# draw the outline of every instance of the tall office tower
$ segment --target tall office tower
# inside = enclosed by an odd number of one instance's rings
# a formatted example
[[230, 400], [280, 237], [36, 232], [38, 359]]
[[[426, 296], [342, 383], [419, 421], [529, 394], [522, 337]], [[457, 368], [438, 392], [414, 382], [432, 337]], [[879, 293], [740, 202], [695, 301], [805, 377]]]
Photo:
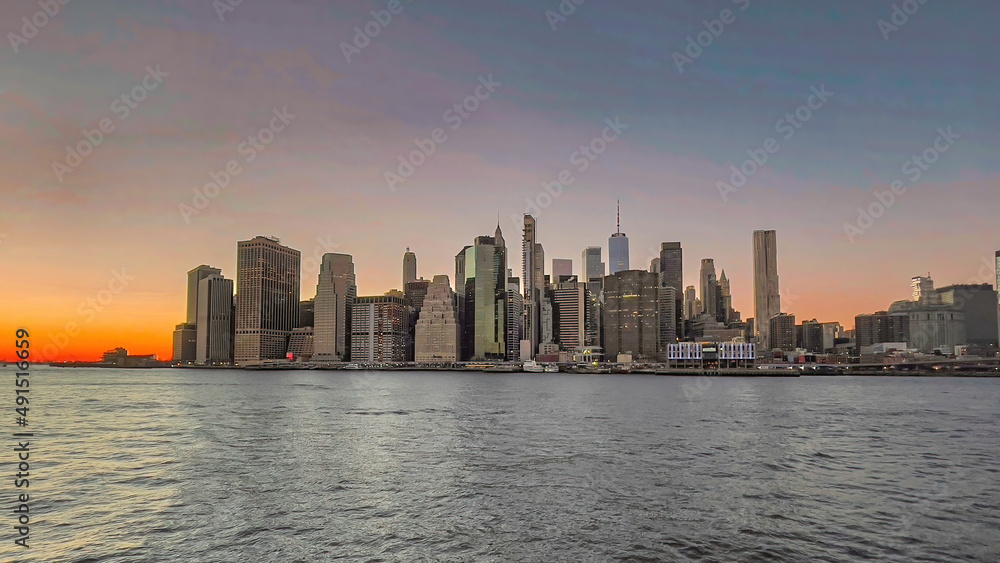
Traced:
[[603, 279], [605, 275], [605, 263], [601, 262], [602, 252], [602, 248], [598, 246], [590, 246], [585, 249], [582, 254], [582, 269], [580, 281], [587, 284], [589, 290], [596, 295], [603, 286]]
[[523, 294], [523, 300], [524, 320], [522, 324], [523, 339], [527, 341], [527, 358], [523, 352], [520, 359], [525, 360], [533, 359], [538, 350], [540, 339], [540, 314], [541, 294], [544, 287], [538, 280], [535, 248], [536, 244], [536, 221], [530, 214], [524, 214], [524, 219], [522, 246], [522, 274], [521, 279], [524, 285]]
[[632, 353], [633, 359], [652, 360], [657, 359], [660, 326], [658, 320], [658, 304], [659, 280], [657, 275], [641, 270], [627, 270], [605, 277], [604, 285], [605, 305], [605, 345], [606, 357], [613, 361], [620, 353]]
[[174, 361], [191, 362], [196, 361], [196, 342], [198, 295], [198, 288], [201, 280], [212, 275], [221, 275], [220, 269], [205, 265], [201, 265], [188, 272], [186, 322], [176, 326], [174, 334]]
[[312, 327], [314, 323], [315, 305], [315, 299], [309, 299], [311, 300], [300, 301], [299, 306], [299, 316], [296, 328]]
[[[589, 309], [587, 335], [585, 346], [593, 348], [603, 346], [603, 305], [602, 301], [603, 289], [603, 284], [606, 268], [605, 264], [602, 260], [602, 248], [598, 246], [589, 246], [582, 252], [582, 269], [580, 281], [586, 284], [590, 299]], [[1000, 311], [997, 316], [1000, 318]]]
[[554, 323], [554, 311], [550, 291], [546, 289], [541, 299], [540, 314], [540, 340], [541, 344], [552, 344], [555, 342]]
[[915, 302], [934, 302], [934, 283], [929, 274], [927, 276], [919, 276], [913, 277], [911, 281], [912, 295], [912, 300]]
[[676, 320], [678, 316], [677, 306], [681, 301], [677, 299], [674, 288], [668, 285], [664, 285], [661, 278], [658, 285], [657, 298], [657, 305], [659, 329], [657, 351], [658, 349], [657, 360], [664, 362], [668, 361], [667, 353], [669, 345], [678, 342], [678, 336]]
[[436, 275], [428, 288], [415, 329], [415, 362], [420, 363], [455, 362], [460, 359], [458, 346], [459, 329], [455, 295], [450, 286], [450, 281], [447, 275]]
[[173, 335], [173, 361], [178, 362], [192, 362], [196, 360], [197, 354], [197, 323], [183, 323], [176, 325]]
[[754, 258], [754, 312], [759, 349], [764, 350], [769, 350], [773, 349], [770, 337], [770, 319], [781, 311], [777, 262], [777, 253], [776, 230], [759, 230], [753, 232]]
[[198, 308], [199, 299], [198, 290], [200, 281], [212, 275], [221, 275], [221, 269], [205, 265], [201, 265], [193, 269], [188, 272], [187, 303], [187, 323], [193, 324], [197, 324]]
[[466, 334], [467, 318], [468, 313], [466, 305], [466, 254], [473, 246], [466, 245], [455, 257], [455, 281], [456, 307], [459, 329], [459, 360], [466, 358], [466, 350], [470, 350], [471, 341]]
[[966, 344], [978, 348], [979, 355], [983, 355], [991, 348], [995, 350], [998, 343], [998, 328], [995, 316], [993, 312], [993, 305], [997, 300], [997, 293], [990, 284], [963, 284], [944, 287], [935, 290], [936, 296], [935, 300], [948, 309], [963, 313], [965, 321]]
[[698, 312], [696, 308], [696, 302], [697, 300], [695, 286], [687, 286], [685, 290], [684, 309], [685, 319], [690, 320], [697, 316]]
[[613, 275], [621, 271], [626, 271], [630, 269], [629, 264], [629, 246], [627, 237], [620, 229], [620, 200], [618, 204], [617, 223], [617, 231], [609, 239], [609, 255], [610, 269], [609, 273]]
[[403, 258], [403, 282], [401, 287], [405, 290], [408, 283], [417, 280], [417, 261], [415, 253], [411, 252], [408, 246]]
[[721, 310], [718, 312], [717, 319], [721, 322], [727, 323], [735, 320], [734, 317], [732, 304], [731, 283], [727, 276], [723, 268], [719, 281], [719, 289], [721, 297]]
[[571, 259], [552, 259], [552, 283], [554, 284], [558, 283], [561, 277], [573, 275], [573, 263]]
[[1000, 249], [995, 254], [995, 265], [996, 283], [995, 288], [998, 292], [997, 310], [998, 330], [1000, 332]]
[[351, 347], [350, 360], [362, 362], [405, 362], [405, 353], [407, 322], [407, 305], [401, 292], [390, 292], [382, 296], [360, 297], [356, 298], [351, 309], [351, 334], [350, 343]]
[[508, 270], [506, 316], [507, 336], [507, 346], [506, 359], [509, 361], [518, 361], [520, 358], [520, 343], [522, 339], [523, 305], [523, 299], [520, 289], [520, 282], [519, 278], [511, 276], [511, 272]]
[[206, 365], [230, 364], [233, 360], [234, 351], [233, 347], [234, 333], [233, 303], [234, 289], [233, 281], [218, 275], [210, 275], [199, 282], [198, 291], [199, 299], [198, 310], [196, 363]]
[[236, 313], [235, 344], [235, 363], [243, 363], [284, 358], [289, 335], [297, 323], [300, 288], [300, 274], [301, 252], [282, 245], [275, 237], [258, 236], [252, 239], [238, 242], [237, 280], [236, 289], [238, 294]]
[[649, 270], [650, 273], [659, 274], [659, 268], [660, 266], [659, 261], [659, 257], [651, 259]]
[[535, 245], [534, 258], [535, 274], [535, 282], [536, 286], [540, 292], [544, 292], [548, 284], [547, 277], [545, 273], [544, 266], [545, 261], [544, 250], [542, 244], [536, 242]]
[[353, 304], [357, 296], [357, 287], [352, 255], [333, 253], [328, 253], [323, 255], [319, 274], [315, 301], [314, 326], [314, 361], [345, 361], [350, 359], [351, 317]]
[[673, 309], [675, 313], [675, 333], [677, 338], [685, 337], [683, 313], [684, 305], [685, 287], [683, 281], [683, 254], [681, 242], [662, 242], [660, 253], [660, 284], [665, 287], [674, 288], [675, 302]]
[[550, 292], [553, 309], [553, 331], [554, 339], [559, 345], [562, 351], [576, 352], [578, 348], [587, 347], [588, 331], [588, 314], [591, 309], [589, 292], [585, 284], [579, 282], [576, 276], [565, 276], [563, 280], [556, 284]]
[[422, 278], [408, 282], [404, 288], [404, 296], [407, 300], [409, 305], [419, 311], [429, 288], [431, 281]]
[[824, 343], [824, 332], [823, 325], [815, 319], [808, 321], [804, 321], [801, 326], [801, 339], [797, 342], [797, 346], [806, 350], [807, 352], [819, 354], [825, 352]]
[[772, 345], [772, 349], [777, 349], [785, 351], [790, 351], [795, 349], [796, 341], [795, 343], [796, 324], [794, 315], [786, 313], [779, 313], [771, 317], [770, 322], [770, 336]]
[[700, 281], [700, 288], [701, 298], [704, 308], [704, 312], [715, 320], [717, 313], [717, 302], [718, 298], [717, 291], [718, 285], [714, 263], [714, 259], [707, 258], [701, 260]]
[[415, 355], [415, 328], [423, 303], [431, 282], [422, 278], [406, 283], [403, 294], [406, 301], [407, 307], [406, 351], [405, 358], [408, 363], [414, 361]]
[[464, 270], [465, 315], [462, 320], [464, 337], [462, 352], [463, 360], [504, 360], [507, 351], [506, 340], [507, 333], [506, 326], [507, 271], [505, 242], [498, 224], [494, 237], [482, 236], [476, 238], [472, 247], [465, 251]]

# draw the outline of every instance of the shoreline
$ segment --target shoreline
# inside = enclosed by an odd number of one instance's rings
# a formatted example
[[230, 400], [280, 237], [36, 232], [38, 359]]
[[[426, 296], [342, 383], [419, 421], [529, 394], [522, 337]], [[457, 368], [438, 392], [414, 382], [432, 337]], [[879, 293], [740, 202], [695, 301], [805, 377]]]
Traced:
[[78, 364], [42, 364], [47, 367], [60, 368], [82, 368], [120, 370], [138, 369], [142, 370], [179, 369], [270, 371], [312, 371], [411, 372], [476, 373], [486, 375], [520, 374], [529, 373], [536, 375], [648, 375], [666, 377], [753, 377], [762, 378], [831, 377], [863, 376], [868, 377], [953, 377], [976, 378], [1000, 378], [1000, 370], [899, 370], [840, 367], [831, 370], [813, 371], [794, 368], [784, 369], [722, 369], [639, 367], [627, 368], [603, 366], [598, 369], [562, 369], [558, 372], [543, 373], [537, 372], [526, 372], [513, 366], [498, 365], [486, 368], [481, 365], [470, 367], [464, 366], [444, 367], [400, 366], [348, 368], [344, 365], [330, 366], [320, 366], [304, 364], [278, 364], [247, 366], [203, 366], [187, 365], [129, 366], [101, 365], [97, 363], [82, 363]]

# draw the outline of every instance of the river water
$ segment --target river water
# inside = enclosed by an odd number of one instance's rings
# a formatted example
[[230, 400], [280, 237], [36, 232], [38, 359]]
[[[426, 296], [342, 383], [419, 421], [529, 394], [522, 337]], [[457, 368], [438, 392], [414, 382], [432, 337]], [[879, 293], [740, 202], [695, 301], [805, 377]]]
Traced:
[[[693, 378], [628, 375], [488, 374], [419, 372], [63, 369], [36, 367], [31, 376], [31, 548], [13, 546], [13, 514], [6, 510], [0, 560], [49, 562], [222, 561], [1000, 561], [1000, 379], [911, 377]], [[13, 505], [13, 481], [4, 477], [4, 506]]]

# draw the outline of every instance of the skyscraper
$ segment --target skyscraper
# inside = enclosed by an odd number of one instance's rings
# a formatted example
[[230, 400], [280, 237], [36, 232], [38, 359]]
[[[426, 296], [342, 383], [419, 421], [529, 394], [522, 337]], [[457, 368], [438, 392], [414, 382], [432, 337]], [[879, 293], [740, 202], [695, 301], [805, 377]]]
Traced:
[[627, 236], [621, 232], [620, 225], [620, 200], [618, 204], [617, 225], [617, 231], [609, 239], [609, 250], [610, 274], [615, 274], [621, 271], [629, 270], [629, 246]]
[[605, 263], [601, 261], [602, 253], [602, 248], [598, 246], [590, 246], [585, 249], [582, 254], [582, 269], [580, 282], [587, 284], [589, 290], [596, 295], [603, 286], [603, 280], [606, 270]]
[[507, 350], [506, 359], [509, 361], [518, 361], [520, 358], [520, 343], [523, 337], [522, 332], [522, 324], [524, 315], [523, 308], [523, 298], [521, 294], [519, 278], [511, 276], [508, 270], [507, 297], [507, 316], [506, 320], [507, 330]]
[[574, 275], [555, 285], [551, 291], [551, 299], [553, 307], [553, 326], [554, 340], [559, 344], [562, 351], [574, 352], [579, 348], [587, 345], [587, 316], [590, 309], [589, 303], [590, 297], [586, 285], [578, 282]]
[[473, 247], [467, 244], [455, 257], [455, 285], [454, 289], [456, 296], [456, 311], [458, 323], [459, 339], [459, 346], [458, 355], [459, 361], [465, 357], [465, 351], [470, 348], [471, 342], [466, 336], [467, 317], [466, 294], [466, 253]]
[[685, 290], [685, 297], [684, 306], [685, 318], [689, 320], [693, 319], [699, 312], [696, 307], [696, 303], [697, 299], [696, 294], [696, 290], [694, 286], [687, 286]]
[[401, 287], [405, 291], [408, 283], [417, 280], [417, 262], [416, 255], [407, 248], [403, 258], [403, 282]]
[[174, 341], [174, 348], [173, 361], [192, 362], [197, 359], [197, 347], [196, 343], [197, 335], [199, 284], [202, 279], [212, 275], [221, 275], [221, 270], [205, 265], [201, 265], [189, 271], [187, 277], [187, 299], [186, 322], [176, 326], [173, 337]]
[[794, 350], [796, 344], [795, 339], [796, 328], [795, 315], [784, 313], [779, 313], [771, 317], [769, 324], [770, 324], [769, 338], [771, 339], [771, 349], [777, 349], [785, 351], [789, 351]]
[[678, 299], [675, 291], [672, 286], [664, 284], [662, 276], [658, 278], [657, 305], [659, 330], [657, 347], [658, 353], [657, 358], [661, 361], [667, 361], [667, 351], [669, 345], [677, 342], [679, 333], [676, 321], [680, 316], [678, 308], [682, 301]]
[[781, 312], [778, 271], [777, 264], [777, 253], [776, 230], [759, 230], [753, 232], [754, 258], [754, 309], [758, 342], [760, 350], [771, 350], [770, 329], [770, 319]]
[[401, 362], [405, 361], [406, 337], [408, 319], [406, 302], [401, 292], [393, 291], [381, 296], [357, 297], [351, 307], [351, 353], [350, 357], [351, 361], [372, 362]]
[[454, 362], [459, 361], [459, 351], [458, 347], [459, 331], [457, 313], [455, 305], [455, 295], [450, 286], [450, 281], [447, 275], [436, 275], [428, 288], [415, 329], [415, 361], [419, 363]]
[[[683, 281], [683, 250], [680, 242], [662, 242], [660, 254], [659, 282], [661, 286], [673, 288], [675, 302], [672, 308], [675, 315], [673, 321], [675, 326], [674, 331], [676, 338], [681, 338], [685, 336], [683, 319], [685, 287]], [[668, 318], [660, 320], [664, 323], [669, 322]]]
[[252, 239], [238, 242], [237, 279], [236, 288], [238, 295], [236, 302], [235, 363], [257, 362], [263, 360], [284, 358], [289, 335], [297, 323], [299, 302], [301, 252], [282, 245], [278, 238], [258, 236]]
[[733, 321], [733, 315], [731, 285], [730, 280], [727, 278], [725, 270], [723, 268], [719, 281], [719, 288], [721, 296], [721, 303], [722, 307], [717, 316], [717, 320], [726, 323]]
[[713, 258], [707, 258], [701, 260], [700, 281], [700, 286], [701, 298], [705, 313], [713, 319], [717, 317], [718, 287], [714, 262]]
[[197, 356], [197, 323], [183, 323], [176, 326], [173, 335], [173, 361], [178, 362], [192, 362], [196, 360]]
[[196, 336], [196, 363], [207, 365], [228, 364], [233, 361], [234, 351], [233, 347], [234, 331], [233, 304], [234, 288], [233, 281], [218, 275], [210, 275], [199, 282], [198, 293], [199, 297]]
[[607, 276], [604, 283], [605, 305], [605, 347], [607, 358], [613, 361], [620, 353], [632, 353], [634, 359], [653, 360], [657, 359], [660, 328], [658, 306], [659, 279], [657, 275], [643, 270], [628, 270]]
[[201, 265], [188, 272], [187, 303], [187, 323], [193, 324], [197, 323], [199, 297], [198, 295], [199, 285], [202, 280], [212, 275], [221, 275], [221, 269], [205, 265]]
[[912, 297], [912, 301], [917, 302], [935, 302], [934, 283], [929, 274], [926, 276], [916, 276], [911, 279]]
[[582, 276], [579, 281], [586, 284], [588, 290], [589, 304], [589, 310], [587, 318], [587, 336], [584, 345], [588, 347], [603, 347], [603, 305], [602, 301], [603, 295], [603, 284], [606, 271], [606, 266], [602, 259], [602, 248], [598, 246], [589, 246], [582, 252]]
[[505, 242], [498, 224], [494, 237], [482, 236], [476, 238], [474, 244], [466, 250], [464, 260], [464, 318], [460, 319], [464, 336], [462, 352], [463, 359], [488, 360], [503, 360], [507, 354], [506, 339], [507, 335], [506, 324], [507, 268]]
[[522, 326], [523, 339], [527, 341], [527, 358], [522, 352], [520, 360], [532, 360], [537, 352], [540, 339], [540, 315], [541, 293], [544, 287], [538, 280], [535, 248], [536, 244], [536, 220], [529, 214], [524, 214], [524, 223], [522, 245], [522, 274], [521, 279], [524, 285], [524, 297], [523, 301], [524, 319]]
[[314, 310], [314, 359], [318, 361], [345, 361], [350, 359], [351, 317], [352, 306], [357, 296], [356, 279], [352, 255], [333, 253], [326, 253], [322, 259], [317, 286]]

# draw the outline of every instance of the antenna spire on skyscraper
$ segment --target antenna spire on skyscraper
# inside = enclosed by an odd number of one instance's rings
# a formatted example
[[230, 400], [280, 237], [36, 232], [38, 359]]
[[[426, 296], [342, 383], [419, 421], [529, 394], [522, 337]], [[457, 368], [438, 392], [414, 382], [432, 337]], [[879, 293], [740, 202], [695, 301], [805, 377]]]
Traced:
[[620, 226], [620, 199], [618, 199], [617, 202], [617, 222], [616, 220], [617, 226], [617, 233], [621, 233]]

